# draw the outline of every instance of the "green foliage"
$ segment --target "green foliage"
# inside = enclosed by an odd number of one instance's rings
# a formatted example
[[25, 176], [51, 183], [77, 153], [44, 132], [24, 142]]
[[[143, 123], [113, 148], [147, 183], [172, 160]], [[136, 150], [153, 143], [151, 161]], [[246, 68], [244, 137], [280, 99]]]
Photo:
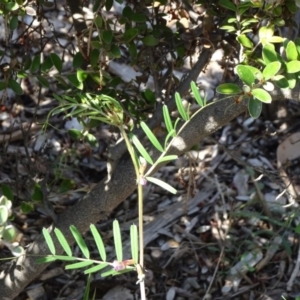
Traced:
[[118, 221], [113, 221], [113, 230], [115, 249], [117, 260], [113, 262], [107, 262], [106, 259], [107, 255], [103, 241], [95, 225], [90, 225], [90, 229], [99, 253], [101, 261], [90, 258], [90, 252], [83, 238], [75, 226], [70, 226], [70, 230], [74, 238], [84, 257], [85, 258], [76, 257], [72, 255], [72, 251], [63, 233], [57, 228], [54, 229], [54, 234], [58, 242], [63, 249], [66, 255], [57, 255], [56, 250], [55, 241], [47, 229], [44, 227], [42, 232], [51, 254], [45, 257], [38, 259], [38, 263], [52, 262], [50, 261], [60, 260], [68, 262], [74, 262], [66, 265], [65, 269], [78, 269], [85, 268], [84, 274], [91, 274], [102, 270], [108, 266], [112, 266], [112, 269], [101, 274], [102, 278], [111, 275], [118, 275], [126, 272], [135, 270], [136, 266], [138, 263], [138, 241], [137, 226], [132, 224], [130, 228], [131, 248], [132, 258], [127, 260], [123, 260], [122, 240], [120, 227]]

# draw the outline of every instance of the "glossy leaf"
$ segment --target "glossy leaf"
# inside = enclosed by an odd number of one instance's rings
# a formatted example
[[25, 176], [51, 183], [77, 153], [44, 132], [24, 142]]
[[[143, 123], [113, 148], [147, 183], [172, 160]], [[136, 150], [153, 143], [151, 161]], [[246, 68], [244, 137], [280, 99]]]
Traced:
[[56, 251], [55, 252], [55, 247], [51, 236], [50, 234], [46, 228], [43, 228], [42, 232], [49, 249], [51, 254], [54, 255], [55, 255]]
[[130, 227], [130, 231], [131, 247], [131, 252], [132, 258], [137, 264], [138, 260], [139, 245], [138, 240], [138, 230], [136, 225], [131, 225]]
[[266, 91], [265, 90], [260, 88], [257, 88], [252, 90], [252, 95], [257, 99], [265, 103], [270, 103], [272, 102], [272, 98], [270, 94]]
[[155, 184], [159, 186], [173, 194], [176, 194], [177, 192], [177, 190], [167, 183], [157, 178], [151, 177], [146, 177], [146, 180]]
[[70, 137], [76, 140], [79, 140], [83, 138], [83, 135], [81, 131], [76, 129], [72, 129], [68, 130], [68, 133]]
[[134, 28], [129, 28], [131, 29], [127, 29], [123, 35], [123, 37], [124, 41], [128, 43], [134, 39], [138, 34], [139, 33], [138, 29]]
[[222, 84], [217, 87], [216, 91], [221, 94], [225, 94], [232, 95], [241, 93], [242, 91], [238, 85], [231, 83], [224, 83], [226, 84]]
[[70, 82], [72, 84], [77, 88], [81, 90], [83, 89], [83, 83], [78, 81], [77, 77], [78, 76], [74, 74], [70, 74], [66, 76], [68, 77], [67, 78]]
[[85, 73], [87, 72], [81, 69], [78, 69], [76, 73], [78, 81], [81, 82], [83, 82], [87, 79], [88, 75], [89, 74]]
[[95, 225], [93, 224], [91, 224], [90, 227], [91, 232], [94, 238], [94, 240], [96, 244], [98, 251], [102, 260], [102, 261], [106, 261], [106, 252], [104, 244], [100, 234], [99, 233]]
[[147, 125], [146, 123], [142, 121], [140, 125], [148, 138], [151, 142], [152, 144], [158, 151], [163, 152], [164, 150], [162, 146], [156, 137], [151, 130]]
[[296, 73], [300, 71], [300, 61], [295, 60], [293, 61], [287, 62], [286, 65], [287, 73]]
[[86, 244], [84, 240], [81, 235], [77, 229], [74, 225], [71, 225], [70, 228], [70, 230], [74, 238], [82, 252], [85, 257], [85, 258], [89, 259], [90, 257], [90, 253]]
[[263, 72], [264, 80], [266, 81], [270, 79], [277, 74], [281, 67], [281, 63], [277, 61], [275, 61], [268, 64], [267, 65], [264, 69]]
[[22, 95], [23, 93], [23, 91], [19, 83], [13, 79], [11, 77], [8, 81], [8, 87], [14, 91], [17, 95]]
[[101, 37], [103, 41], [107, 44], [110, 44], [111, 43], [113, 38], [113, 34], [112, 30], [105, 30], [101, 31]]
[[93, 147], [97, 147], [98, 143], [98, 141], [96, 137], [92, 134], [90, 134], [90, 133], [85, 136], [87, 142]]
[[253, 48], [253, 44], [251, 40], [244, 34], [242, 34], [238, 36], [237, 39], [240, 44], [246, 48], [250, 48], [251, 49]]
[[250, 116], [253, 118], [258, 118], [260, 115], [262, 111], [262, 102], [258, 100], [253, 97], [252, 96], [249, 100], [248, 104], [248, 108]]
[[55, 227], [54, 232], [59, 242], [64, 250], [68, 256], [72, 256], [72, 252], [70, 247], [68, 243], [60, 229], [56, 228]]
[[30, 69], [31, 72], [34, 73], [38, 71], [40, 66], [40, 54], [37, 55], [33, 58], [32, 63]]
[[75, 264], [70, 264], [65, 267], [66, 270], [77, 269], [83, 268], [89, 266], [93, 264], [93, 261], [80, 261], [82, 262], [73, 263]]
[[251, 70], [249, 70], [248, 66], [240, 65], [239, 64], [236, 68], [237, 73], [241, 80], [247, 84], [247, 85], [251, 87], [255, 80], [255, 77]]
[[195, 82], [193, 80], [190, 85], [191, 85], [191, 87], [192, 93], [195, 99], [200, 107], [203, 107], [205, 104], [200, 94], [197, 86]]
[[53, 64], [58, 71], [60, 74], [62, 70], [62, 65], [63, 65], [62, 61], [59, 56], [55, 53], [51, 53], [50, 56], [50, 58]]
[[182, 100], [179, 93], [177, 91], [175, 94], [175, 100], [178, 111], [181, 116], [183, 120], [187, 121], [189, 118], [189, 117], [183, 105]]
[[264, 39], [268, 40], [272, 37], [274, 33], [274, 29], [271, 27], [262, 26], [259, 30], [259, 36], [260, 40]]
[[280, 88], [284, 89], [285, 88], [289, 88], [289, 83], [287, 79], [282, 75], [277, 75], [273, 77], [273, 80], [276, 85]]
[[121, 52], [119, 47], [115, 44], [111, 45], [110, 51], [109, 53], [115, 58], [120, 58], [121, 56]]
[[275, 46], [273, 44], [269, 43], [268, 43], [263, 46], [262, 56], [265, 63], [268, 64], [275, 61], [278, 61], [277, 54], [275, 50]]
[[140, 142], [136, 136], [132, 134], [129, 135], [134, 145], [137, 149], [141, 155], [149, 164], [153, 165], [153, 161], [152, 159], [145, 148], [144, 147]]
[[281, 43], [285, 40], [280, 36], [273, 36], [269, 38], [268, 41], [268, 42], [273, 43]]
[[294, 42], [293, 41], [289, 41], [287, 45], [285, 50], [286, 52], [286, 56], [289, 61], [293, 61], [298, 59], [298, 54], [296, 46]]
[[123, 259], [122, 240], [121, 236], [121, 232], [119, 224], [120, 223], [116, 220], [114, 220], [113, 223], [113, 234], [115, 249], [117, 259], [120, 263]]

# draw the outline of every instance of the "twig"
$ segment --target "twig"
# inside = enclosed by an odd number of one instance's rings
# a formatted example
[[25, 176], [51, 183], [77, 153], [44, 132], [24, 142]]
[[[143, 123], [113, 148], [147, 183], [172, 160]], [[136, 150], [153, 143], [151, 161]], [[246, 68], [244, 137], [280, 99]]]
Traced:
[[299, 241], [298, 248], [298, 252], [296, 264], [289, 280], [287, 283], [287, 291], [291, 291], [294, 283], [294, 281], [296, 278], [298, 274], [300, 266], [300, 243]]

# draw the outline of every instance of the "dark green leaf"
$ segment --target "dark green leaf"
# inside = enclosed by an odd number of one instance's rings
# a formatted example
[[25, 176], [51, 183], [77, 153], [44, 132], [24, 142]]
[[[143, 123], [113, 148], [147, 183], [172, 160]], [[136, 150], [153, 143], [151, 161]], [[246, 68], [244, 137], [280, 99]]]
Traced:
[[51, 254], [54, 255], [55, 255], [56, 251], [55, 252], [55, 247], [51, 236], [50, 234], [46, 228], [43, 228], [42, 232], [49, 249]]
[[53, 63], [50, 57], [51, 56], [47, 57], [41, 66], [41, 70], [44, 72], [48, 72], [53, 66]]
[[59, 191], [57, 192], [61, 193], [65, 193], [69, 191], [75, 187], [75, 183], [74, 180], [70, 179], [63, 179], [59, 186]]
[[1, 184], [1, 189], [3, 194], [8, 200], [12, 201], [14, 200], [14, 196], [11, 188], [9, 188], [11, 187], [5, 184]]
[[83, 83], [78, 81], [77, 77], [78, 76], [74, 74], [70, 74], [68, 75], [67, 76], [67, 77], [71, 84], [72, 84], [77, 88], [81, 90], [83, 89]]
[[9, 26], [12, 31], [16, 29], [18, 25], [18, 16], [13, 16], [10, 20]]
[[7, 88], [7, 84], [4, 82], [0, 82], [0, 91], [1, 91]]
[[236, 7], [231, 1], [227, 0], [220, 0], [219, 3], [220, 5], [230, 10], [233, 10], [234, 12], [236, 11]]
[[42, 77], [44, 76], [37, 75], [36, 77], [42, 86], [45, 86], [43, 87], [49, 88], [50, 84], [49, 86], [49, 83], [46, 78]]
[[100, 29], [101, 29], [103, 24], [103, 20], [101, 16], [99, 14], [94, 20], [95, 23], [99, 30]]
[[23, 93], [23, 91], [19, 83], [13, 79], [11, 77], [8, 82], [8, 87], [14, 91], [17, 95], [22, 95]]
[[111, 44], [110, 52], [108, 53], [112, 54], [113, 58], [120, 58], [121, 56], [121, 52], [119, 47], [115, 44], [113, 44], [112, 46]]
[[159, 42], [159, 40], [153, 36], [151, 35], [147, 35], [149, 36], [145, 36], [142, 40], [142, 41], [145, 46], [156, 46]]
[[22, 200], [21, 207], [21, 211], [25, 214], [26, 214], [33, 211], [34, 209], [34, 208], [33, 204], [23, 201]]
[[18, 78], [24, 79], [28, 77], [28, 75], [25, 71], [21, 70], [19, 72], [18, 70], [17, 77]]
[[139, 33], [138, 29], [134, 28], [129, 28], [131, 29], [127, 29], [124, 34], [123, 37], [124, 41], [128, 43], [134, 39], [138, 34]]
[[32, 63], [30, 69], [31, 72], [34, 73], [38, 71], [40, 66], [40, 54], [37, 55], [33, 58]]
[[130, 17], [130, 19], [131, 21], [139, 23], [140, 22], [146, 22], [147, 20], [146, 16], [143, 14], [137, 13], [133, 13]]
[[287, 79], [282, 75], [277, 75], [273, 77], [273, 80], [276, 85], [280, 88], [285, 89], [285, 88], [289, 88], [289, 83]]
[[91, 65], [93, 68], [97, 68], [98, 66], [100, 54], [100, 51], [97, 49], [93, 49], [90, 56], [90, 61]]
[[112, 30], [105, 30], [101, 31], [101, 37], [103, 41], [107, 44], [110, 44], [111, 43], [113, 38], [113, 34]]
[[84, 59], [81, 53], [82, 52], [77, 52], [74, 57], [73, 62], [73, 68], [76, 69], [80, 68], [82, 65], [84, 61]]
[[258, 100], [253, 97], [252, 96], [249, 100], [248, 104], [248, 108], [250, 116], [253, 118], [258, 118], [260, 116], [262, 109], [262, 102]]
[[90, 258], [90, 254], [87, 246], [84, 240], [81, 235], [77, 229], [73, 224], [72, 226], [71, 224], [70, 229], [74, 238], [82, 252], [85, 257], [85, 258], [89, 259]]
[[112, 9], [113, 4], [113, 0], [106, 0], [105, 3], [105, 7], [107, 11], [110, 11], [111, 7]]
[[36, 183], [34, 187], [34, 190], [31, 198], [32, 198], [33, 201], [37, 201], [39, 202], [43, 200], [43, 193], [40, 185]]
[[77, 140], [78, 140], [82, 139], [83, 135], [82, 132], [76, 129], [70, 129], [68, 132], [69, 136], [74, 139]]
[[8, 2], [7, 4], [6, 2], [5, 8], [9, 11], [14, 11], [18, 9], [19, 7], [18, 3], [14, 2]]
[[54, 53], [51, 53], [50, 55], [50, 59], [51, 59], [53, 64], [58, 71], [60, 74], [62, 70], [62, 65], [63, 65], [62, 61], [58, 55]]
[[267, 64], [272, 63], [270, 62], [278, 61], [277, 54], [275, 50], [275, 46], [273, 44], [269, 43], [268, 43], [264, 45], [263, 48], [262, 54], [264, 62]]
[[134, 44], [133, 42], [129, 44], [128, 49], [130, 55], [133, 60], [137, 58], [137, 48], [135, 44], [135, 42]]

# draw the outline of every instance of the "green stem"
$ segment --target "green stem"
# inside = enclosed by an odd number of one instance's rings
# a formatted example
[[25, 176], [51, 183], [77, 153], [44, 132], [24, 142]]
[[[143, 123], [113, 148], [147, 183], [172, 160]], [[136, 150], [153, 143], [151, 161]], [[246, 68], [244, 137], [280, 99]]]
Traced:
[[[143, 175], [144, 174], [141, 174], [139, 166], [137, 161], [135, 155], [134, 149], [127, 135], [123, 126], [121, 125], [119, 128], [124, 139], [128, 150], [130, 154], [134, 167], [136, 175], [138, 187], [138, 216], [139, 228], [138, 232], [139, 236], [139, 262], [138, 262], [142, 269], [143, 269], [144, 263], [144, 245], [143, 224], [143, 187], [140, 183], [140, 180]], [[144, 281], [141, 281], [140, 284], [141, 299], [146, 299], [145, 290], [145, 286]]]

